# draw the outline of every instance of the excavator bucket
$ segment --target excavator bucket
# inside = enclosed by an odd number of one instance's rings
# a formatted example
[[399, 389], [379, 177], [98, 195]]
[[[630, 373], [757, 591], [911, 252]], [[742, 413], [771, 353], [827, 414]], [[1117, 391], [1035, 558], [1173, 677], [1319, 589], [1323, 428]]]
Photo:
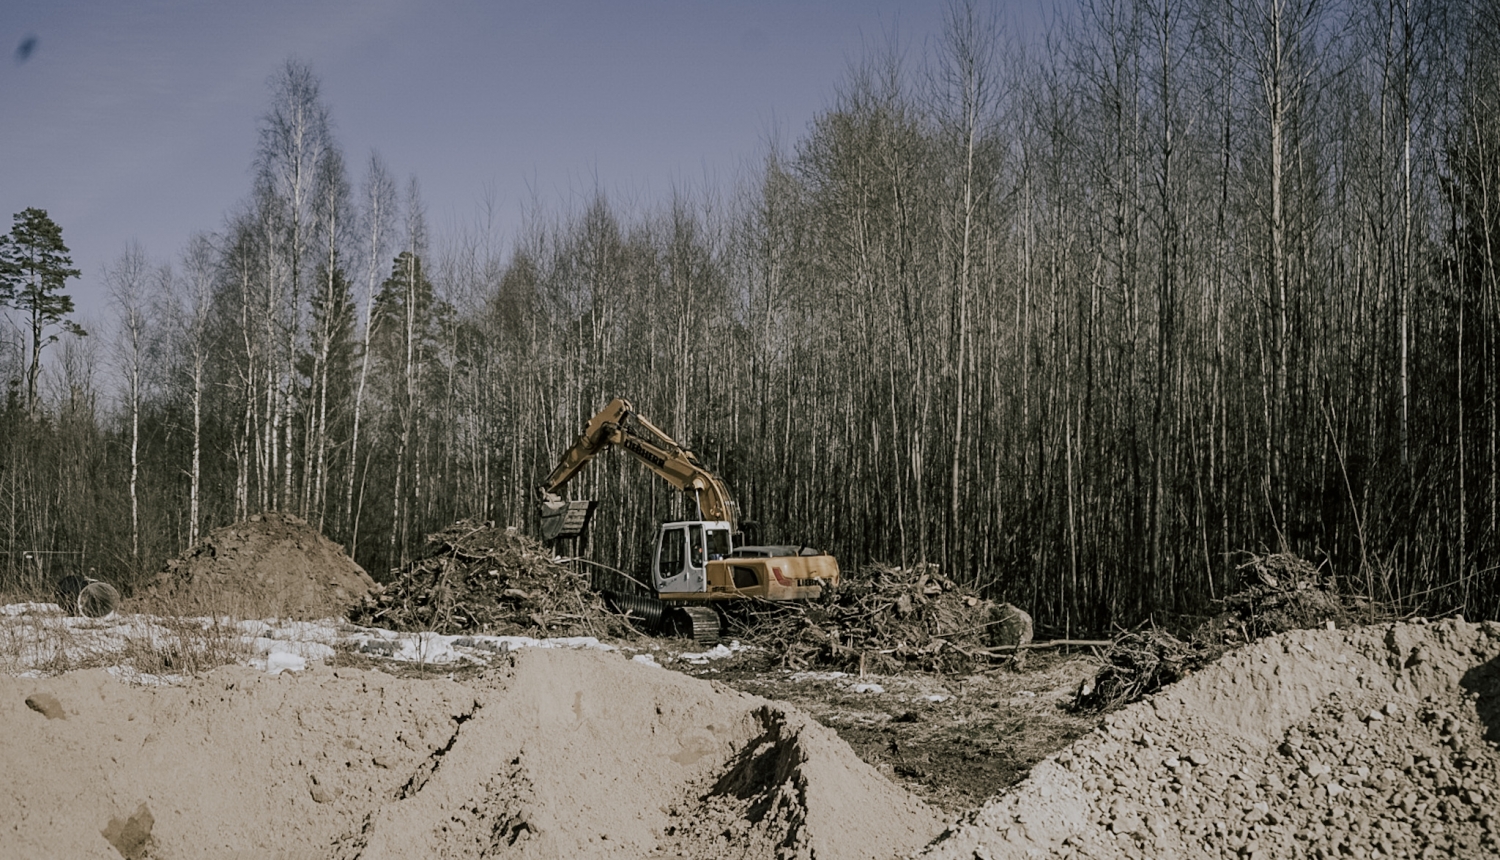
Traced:
[[593, 500], [559, 500], [543, 500], [539, 506], [542, 536], [546, 540], [577, 537], [585, 530], [597, 502]]

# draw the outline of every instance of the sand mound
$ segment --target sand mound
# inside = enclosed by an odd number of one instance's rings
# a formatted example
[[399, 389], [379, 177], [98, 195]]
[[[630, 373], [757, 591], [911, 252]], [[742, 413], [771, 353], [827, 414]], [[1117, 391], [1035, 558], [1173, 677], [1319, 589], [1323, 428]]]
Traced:
[[397, 680], [376, 671], [315, 669], [300, 676], [270, 676], [235, 667], [219, 670], [183, 688], [127, 688], [98, 671], [46, 679], [0, 678], [0, 773], [0, 827], [9, 857], [162, 858], [648, 857], [652, 856], [883, 858], [917, 850], [940, 830], [935, 815], [857, 759], [833, 734], [786, 707], [607, 653], [530, 649], [511, 655], [509, 666], [469, 683]]
[[215, 530], [180, 558], [169, 561], [149, 591], [153, 600], [169, 603], [178, 614], [222, 614], [229, 611], [242, 617], [270, 617], [312, 619], [339, 616], [376, 586], [372, 578], [336, 545], [303, 520], [292, 515], [270, 512]]
[[1295, 631], [1258, 642], [1106, 720], [1106, 727], [1038, 766], [1027, 780], [980, 809], [925, 855], [933, 858], [1296, 856], [1422, 856], [1429, 847], [1445, 856], [1474, 857], [1500, 855], [1500, 781], [1500, 624], [1447, 621], [1434, 624], [1399, 624], [1348, 631]]

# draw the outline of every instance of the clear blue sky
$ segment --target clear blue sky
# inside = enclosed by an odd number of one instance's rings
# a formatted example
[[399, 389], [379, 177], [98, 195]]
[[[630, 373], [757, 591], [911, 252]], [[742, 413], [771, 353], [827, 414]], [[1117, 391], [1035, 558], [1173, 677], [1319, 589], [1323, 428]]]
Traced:
[[[942, 30], [944, 0], [759, 0], [752, 2], [665, 0], [583, 0], [462, 2], [279, 0], [228, 3], [165, 0], [0, 0], [0, 232], [8, 231], [12, 214], [30, 206], [46, 209], [60, 225], [83, 278], [69, 283], [85, 325], [105, 317], [102, 269], [136, 239], [154, 260], [175, 261], [193, 231], [220, 229], [226, 212], [249, 193], [258, 119], [269, 105], [268, 78], [289, 56], [307, 61], [318, 75], [355, 183], [371, 150], [378, 150], [400, 182], [417, 175], [435, 235], [472, 220], [488, 188], [498, 205], [501, 240], [508, 241], [533, 193], [551, 210], [563, 209], [598, 186], [622, 201], [648, 205], [674, 187], [729, 182], [745, 161], [757, 157], [774, 128], [793, 141], [828, 103], [850, 60], [895, 34], [914, 60]], [[1001, 4], [1014, 32], [1041, 23], [1047, 0], [1017, 0]]]

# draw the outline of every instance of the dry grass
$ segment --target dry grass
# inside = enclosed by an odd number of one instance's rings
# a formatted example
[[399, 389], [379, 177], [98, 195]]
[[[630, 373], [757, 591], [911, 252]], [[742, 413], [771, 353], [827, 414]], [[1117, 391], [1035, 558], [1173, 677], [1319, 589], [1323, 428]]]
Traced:
[[236, 626], [240, 615], [227, 612], [204, 617], [165, 602], [130, 601], [120, 612], [98, 619], [70, 617], [51, 602], [53, 596], [43, 590], [31, 588], [0, 594], [0, 604], [9, 607], [8, 613], [0, 616], [0, 671], [10, 674], [53, 674], [93, 668], [116, 668], [129, 678], [145, 681], [171, 676], [195, 675], [226, 664], [243, 662], [253, 654], [253, 645]]
[[60, 611], [50, 611], [42, 605], [34, 605], [25, 612], [0, 618], [0, 670], [10, 674], [34, 673], [53, 674], [83, 668], [90, 668], [108, 665], [108, 650], [99, 647], [70, 627]]
[[122, 661], [136, 672], [152, 676], [201, 674], [221, 666], [243, 662], [253, 655], [253, 648], [229, 616], [183, 617], [159, 614], [150, 622], [139, 626], [139, 634], [127, 637], [121, 655]]

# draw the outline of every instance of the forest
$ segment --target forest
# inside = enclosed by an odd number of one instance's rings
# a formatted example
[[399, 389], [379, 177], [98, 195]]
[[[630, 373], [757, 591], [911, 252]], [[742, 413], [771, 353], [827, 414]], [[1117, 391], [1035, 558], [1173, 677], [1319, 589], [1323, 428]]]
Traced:
[[[1413, 611], [1497, 617], [1500, 561], [1500, 7], [1483, 0], [1087, 0], [1034, 43], [1018, 43], [985, 4], [954, 2], [940, 40], [869, 47], [830, 88], [825, 111], [721, 187], [680, 188], [651, 204], [624, 206], [602, 191], [575, 208], [536, 207], [516, 235], [500, 235], [485, 204], [467, 227], [431, 231], [416, 176], [399, 181], [378, 154], [351, 160], [338, 142], [315, 69], [291, 60], [271, 74], [247, 196], [177, 250], [131, 247], [107, 268], [110, 327], [85, 333], [72, 319], [67, 248], [38, 200], [0, 245], [0, 380], [0, 587], [91, 567], [129, 591], [211, 529], [262, 511], [293, 512], [319, 527], [380, 580], [413, 558], [427, 533], [468, 516], [535, 531], [534, 489], [597, 408], [622, 395], [719, 473], [769, 540], [823, 547], [844, 565], [936, 563], [949, 576], [1028, 609], [1043, 629], [1078, 634], [1201, 610], [1230, 591], [1249, 554], [1292, 552], [1326, 568], [1344, 590]], [[645, 562], [657, 523], [686, 514], [681, 496], [624, 456], [603, 456], [569, 486], [572, 497], [601, 499], [585, 552], [629, 572]]]

